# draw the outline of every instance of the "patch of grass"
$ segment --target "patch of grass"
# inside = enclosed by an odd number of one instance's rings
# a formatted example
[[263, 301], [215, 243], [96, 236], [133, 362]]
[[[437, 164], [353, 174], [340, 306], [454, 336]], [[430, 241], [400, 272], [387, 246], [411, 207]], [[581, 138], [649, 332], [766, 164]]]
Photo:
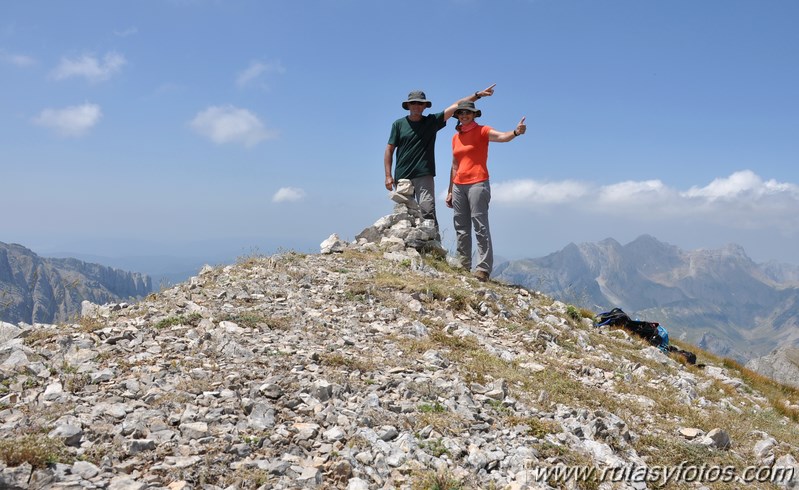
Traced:
[[449, 300], [450, 306], [453, 310], [458, 311], [465, 309], [468, 303], [475, 309], [479, 302], [475, 300], [473, 294], [469, 292], [458, 282], [453, 279], [431, 279], [412, 274], [398, 274], [394, 272], [379, 272], [369, 284], [371, 288], [378, 290], [396, 290], [406, 292], [411, 294], [416, 293], [423, 295], [433, 301], [445, 301]]
[[527, 373], [522, 382], [523, 389], [533, 394], [539, 390], [545, 390], [548, 395], [548, 402], [554, 404], [562, 403], [571, 406], [577, 403], [585, 407], [610, 411], [616, 413], [625, 406], [616, 394], [593, 386], [587, 385], [574, 378], [565, 366], [559, 365], [553, 361], [546, 370], [533, 373]]
[[474, 310], [476, 303], [472, 296], [460, 289], [453, 289], [449, 291], [449, 295], [445, 300], [448, 304], [450, 309], [457, 312], [463, 311], [467, 309], [467, 306], [471, 306]]
[[200, 379], [183, 379], [179, 381], [175, 387], [178, 392], [187, 393], [194, 395], [199, 395], [206, 391], [214, 391], [216, 385], [208, 378], [204, 378]]
[[439, 403], [436, 401], [442, 397], [448, 396], [446, 390], [434, 384], [431, 380], [427, 380], [427, 382], [407, 382], [406, 388], [411, 392], [420, 394], [422, 399], [433, 401], [434, 405]]
[[429, 340], [438, 345], [460, 353], [480, 350], [481, 347], [477, 339], [473, 336], [468, 336], [460, 337], [448, 334], [441, 328], [428, 321], [429, 335]]
[[673, 437], [666, 437], [661, 433], [644, 433], [636, 443], [639, 455], [645, 455], [649, 457], [648, 464], [652, 466], [676, 466], [683, 462], [687, 465], [699, 466], [714, 459], [714, 452], [706, 446], [686, 442]]
[[89, 333], [106, 328], [107, 326], [105, 319], [95, 316], [83, 316], [78, 319], [79, 331]]
[[422, 441], [419, 443], [419, 447], [426, 450], [435, 457], [439, 457], [445, 454], [449, 454], [449, 450], [445, 446], [440, 438], [432, 439], [433, 440]]
[[295, 263], [301, 261], [308, 255], [291, 249], [285, 249], [281, 247], [277, 251], [273, 258], [288, 263]]
[[173, 407], [183, 405], [197, 398], [184, 391], [180, 391], [176, 389], [173, 389], [167, 392], [161, 393], [151, 405], [161, 407], [166, 406]]
[[14, 467], [27, 462], [34, 468], [43, 468], [49, 464], [56, 463], [68, 463], [69, 459], [66, 448], [61, 440], [48, 438], [45, 434], [30, 434], [0, 441], [0, 458], [7, 466]]
[[488, 399], [485, 403], [492, 408], [501, 415], [506, 416], [510, 415], [512, 412], [512, 408], [503, 405], [502, 401], [493, 399]]
[[253, 249], [247, 254], [237, 257], [236, 264], [243, 267], [251, 267], [257, 265], [262, 262], [269, 258], [265, 255], [260, 253], [257, 249]]
[[364, 283], [359, 283], [355, 282], [357, 283], [352, 283], [350, 287], [344, 292], [345, 300], [356, 302], [365, 303], [371, 298], [372, 294], [372, 287]]
[[241, 468], [228, 474], [221, 475], [216, 482], [218, 484], [226, 488], [235, 488], [243, 490], [254, 490], [262, 488], [268, 484], [270, 480], [270, 473], [266, 470], [255, 468]]
[[32, 346], [42, 341], [46, 341], [53, 338], [57, 336], [60, 332], [54, 329], [40, 328], [31, 331], [24, 337], [23, 342], [25, 345]]
[[62, 379], [63, 381], [63, 388], [67, 391], [71, 393], [76, 393], [80, 391], [90, 382], [90, 378], [88, 374], [82, 374], [72, 373], [70, 374], [65, 374]]
[[799, 422], [799, 411], [790, 407], [785, 403], [786, 399], [795, 399], [799, 398], [799, 389], [793, 388], [782, 384], [743, 366], [738, 362], [726, 357], [721, 364], [726, 368], [737, 371], [741, 379], [754, 389], [764, 395], [769, 401], [773, 409], [795, 422]]
[[579, 321], [581, 318], [581, 314], [577, 307], [573, 305], [567, 305], [566, 313], [569, 318], [575, 321]]
[[169, 317], [161, 320], [153, 326], [158, 330], [163, 329], [178, 325], [182, 325], [197, 326], [202, 318], [201, 313], [193, 313], [189, 315], [182, 315]]
[[442, 413], [446, 412], [446, 407], [437, 402], [432, 403], [434, 404], [426, 404], [426, 403], [418, 405], [417, 408], [421, 413]]
[[355, 435], [347, 439], [346, 446], [350, 448], [357, 451], [368, 449], [372, 446], [368, 439], [360, 435]]
[[536, 448], [539, 454], [539, 459], [546, 460], [562, 460], [568, 452], [567, 447], [553, 443], [545, 440], [539, 445]]
[[109, 446], [102, 444], [94, 443], [80, 455], [76, 460], [90, 462], [100, 467], [102, 460], [112, 452]]
[[[553, 444], [545, 441], [541, 446], [536, 448], [539, 452], [539, 459], [544, 459], [551, 464], [544, 466], [559, 466], [563, 465], [575, 468], [579, 467], [586, 468], [595, 467], [595, 463], [592, 458], [580, 452], [568, 450], [563, 446]], [[578, 478], [573, 474], [568, 481], [565, 474], [560, 476], [552, 475], [547, 482], [549, 486], [560, 489], [573, 488], [577, 488], [581, 490], [596, 490], [600, 488], [600, 474], [594, 473], [592, 474], [585, 474]]]
[[234, 323], [243, 328], [257, 329], [261, 325], [269, 326], [272, 319], [257, 313], [251, 312], [244, 312], [240, 314], [229, 314], [224, 316], [220, 321], [229, 321]]
[[424, 254], [423, 257], [428, 265], [434, 269], [447, 275], [454, 275], [456, 276], [461, 274], [465, 271], [460, 268], [451, 266], [447, 261], [445, 255], [436, 254], [430, 253], [432, 254]]
[[382, 257], [382, 253], [380, 252], [364, 250], [360, 250], [347, 248], [340, 255], [341, 258], [349, 262], [364, 263], [376, 261]]
[[461, 360], [464, 366], [467, 371], [480, 371], [485, 375], [495, 380], [504, 379], [511, 386], [525, 386], [529, 378], [529, 373], [524, 369], [519, 367], [517, 362], [509, 362], [502, 359], [481, 349], [470, 352], [468, 356]]
[[261, 443], [266, 437], [262, 435], [249, 435], [242, 432], [239, 436], [242, 442], [251, 446], [255, 447], [259, 447]]
[[73, 374], [77, 373], [77, 367], [70, 364], [66, 361], [63, 361], [60, 369], [62, 373], [67, 374]]
[[520, 425], [528, 427], [528, 433], [533, 436], [539, 439], [543, 439], [547, 434], [555, 434], [561, 431], [560, 427], [555, 421], [542, 419], [534, 417], [522, 417], [515, 415], [510, 415], [504, 418], [506, 425], [510, 427]]
[[414, 475], [411, 485], [411, 490], [462, 490], [466, 488], [464, 481], [459, 479], [448, 472], [435, 472], [429, 471]]
[[451, 412], [427, 412], [417, 414], [415, 418], [410, 418], [414, 429], [419, 430], [427, 426], [431, 426], [437, 433], [456, 436], [468, 425], [462, 418]]
[[373, 361], [369, 359], [361, 359], [345, 356], [339, 353], [322, 353], [320, 356], [321, 365], [343, 367], [351, 371], [359, 371], [363, 373], [374, 371], [377, 367]]
[[279, 330], [284, 331], [290, 329], [292, 325], [292, 321], [289, 317], [277, 316], [264, 317], [264, 319], [267, 327], [272, 330]]
[[732, 397], [737, 395], [737, 392], [734, 387], [717, 379], [713, 379], [709, 387], [703, 392], [703, 396], [709, 401], [718, 402], [726, 397]]

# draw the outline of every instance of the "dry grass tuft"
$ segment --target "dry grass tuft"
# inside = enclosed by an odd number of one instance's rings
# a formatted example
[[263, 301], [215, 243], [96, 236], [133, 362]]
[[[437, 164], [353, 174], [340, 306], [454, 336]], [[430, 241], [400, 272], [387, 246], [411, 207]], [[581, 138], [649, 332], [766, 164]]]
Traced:
[[169, 317], [162, 320], [155, 324], [153, 328], [160, 329], [167, 328], [178, 325], [184, 325], [197, 326], [202, 318], [201, 314], [197, 313], [193, 313], [185, 316], [183, 315]]
[[799, 398], [799, 389], [787, 386], [771, 379], [743, 366], [739, 363], [731, 359], [725, 358], [721, 364], [726, 368], [737, 371], [741, 379], [747, 383], [751, 388], [763, 394], [769, 401], [773, 409], [783, 415], [795, 422], [799, 422], [799, 411], [786, 403], [786, 401]]
[[30, 434], [0, 441], [0, 458], [8, 467], [14, 467], [27, 462], [34, 468], [42, 468], [50, 464], [60, 462], [68, 462], [69, 459], [63, 442], [57, 439], [52, 439], [42, 434]]
[[322, 353], [320, 357], [321, 364], [324, 365], [338, 367], [343, 367], [350, 371], [359, 371], [362, 373], [367, 373], [376, 370], [378, 367], [374, 361], [370, 359], [358, 358], [345, 356], [339, 353]]
[[419, 472], [413, 475], [411, 485], [411, 490], [463, 490], [467, 488], [464, 481], [447, 472], [436, 472], [430, 470], [422, 472]]
[[79, 331], [87, 333], [90, 333], [107, 327], [107, 320], [103, 318], [96, 316], [83, 316], [78, 319]]

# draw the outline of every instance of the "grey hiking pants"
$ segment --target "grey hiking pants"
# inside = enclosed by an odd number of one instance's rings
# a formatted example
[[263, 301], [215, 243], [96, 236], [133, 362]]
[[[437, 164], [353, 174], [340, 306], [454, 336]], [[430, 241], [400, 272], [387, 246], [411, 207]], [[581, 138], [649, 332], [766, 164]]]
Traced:
[[453, 192], [454, 225], [456, 236], [456, 248], [462, 266], [471, 271], [472, 259], [472, 229], [473, 227], [477, 243], [476, 270], [492, 273], [493, 264], [493, 251], [490, 233], [488, 213], [491, 194], [489, 180], [477, 183], [463, 185], [453, 184]]

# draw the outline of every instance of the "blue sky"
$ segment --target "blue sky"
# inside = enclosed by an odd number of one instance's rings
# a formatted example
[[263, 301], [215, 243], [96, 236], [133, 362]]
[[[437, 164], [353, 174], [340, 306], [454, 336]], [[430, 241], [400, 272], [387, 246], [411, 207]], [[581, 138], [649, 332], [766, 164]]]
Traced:
[[[247, 1], [175, 0], [127, 2], [30, 0], [0, 2], [0, 204], [0, 241], [24, 245], [41, 254], [65, 252], [103, 256], [168, 255], [201, 257], [211, 263], [287, 248], [313, 253], [332, 232], [349, 239], [392, 209], [383, 185], [382, 158], [391, 123], [405, 114], [400, 105], [412, 89], [424, 89], [436, 110], [496, 82], [495, 96], [478, 101], [483, 123], [507, 131], [526, 115], [528, 134], [507, 144], [492, 144], [489, 159], [492, 187], [491, 221], [496, 254], [511, 258], [544, 256], [567, 245], [613, 237], [625, 244], [643, 233], [688, 250], [740, 243], [755, 261], [799, 262], [799, 2], [770, 0], [437, 0], [390, 2], [375, 0]], [[453, 120], [439, 133], [437, 190], [446, 190]], [[446, 248], [453, 249], [452, 213], [439, 199], [438, 213]]]

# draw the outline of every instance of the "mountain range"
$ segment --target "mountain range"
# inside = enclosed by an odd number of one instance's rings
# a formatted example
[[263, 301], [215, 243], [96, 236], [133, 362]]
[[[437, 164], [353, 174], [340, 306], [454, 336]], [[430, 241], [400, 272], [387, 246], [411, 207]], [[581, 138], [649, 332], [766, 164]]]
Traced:
[[134, 272], [128, 272], [97, 264], [89, 263], [72, 258], [44, 258], [19, 244], [7, 244], [0, 242], [0, 320], [12, 323], [23, 322], [31, 324], [63, 322], [79, 315], [82, 301], [86, 300], [99, 304], [130, 299], [140, 299], [152, 291], [152, 285], [150, 277]]
[[[598, 312], [621, 306], [631, 317], [660, 322], [668, 329], [672, 337], [686, 340], [706, 350], [744, 363], [750, 361], [754, 369], [772, 377], [777, 375], [762, 366], [795, 366], [788, 350], [772, 352], [777, 347], [799, 347], [798, 308], [799, 266], [775, 263], [755, 264], [740, 246], [730, 245], [718, 250], [685, 251], [645, 234], [624, 246], [612, 238], [596, 243], [570, 244], [559, 251], [541, 258], [505, 261], [497, 266], [494, 277], [502, 281], [541, 291], [560, 300]], [[150, 276], [74, 259], [42, 258], [21, 245], [0, 243], [0, 321], [33, 323], [66, 321], [77, 314], [84, 299], [98, 304], [143, 297], [153, 289]], [[784, 375], [790, 377], [791, 369], [779, 369]]]
[[625, 245], [611, 238], [595, 243], [570, 244], [559, 251], [541, 258], [506, 261], [496, 268], [495, 278], [541, 291], [563, 301], [599, 312], [619, 306], [632, 317], [658, 322], [669, 330], [671, 336], [684, 339], [716, 354], [742, 361], [765, 355], [781, 345], [799, 345], [799, 266], [773, 263], [757, 264], [747, 256], [743, 248], [733, 244], [714, 250], [703, 249], [687, 251], [659, 241], [650, 235], [644, 235]]

